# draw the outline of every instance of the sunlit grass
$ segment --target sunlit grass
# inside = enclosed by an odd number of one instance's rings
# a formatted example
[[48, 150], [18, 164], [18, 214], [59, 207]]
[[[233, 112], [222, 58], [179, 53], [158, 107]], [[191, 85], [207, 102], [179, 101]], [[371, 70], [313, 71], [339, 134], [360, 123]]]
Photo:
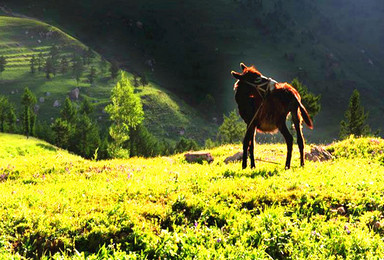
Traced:
[[[117, 255], [121, 257], [150, 258], [202, 259], [265, 258], [321, 259], [384, 256], [382, 212], [384, 205], [383, 159], [378, 154], [384, 150], [384, 141], [380, 139], [351, 139], [328, 148], [337, 156], [334, 160], [322, 163], [308, 162], [304, 168], [299, 167], [298, 151], [294, 149], [294, 156], [291, 170], [284, 170], [285, 144], [257, 145], [256, 152], [257, 164], [255, 169], [241, 170], [240, 163], [224, 164], [224, 158], [240, 150], [240, 146], [224, 146], [209, 150], [216, 160], [211, 164], [187, 164], [182, 154], [170, 157], [134, 158], [127, 160], [87, 161], [35, 139], [29, 140], [16, 135], [0, 135], [2, 143], [0, 156], [1, 182], [0, 202], [1, 234], [0, 253], [31, 257], [61, 255], [67, 258], [86, 257], [110, 257]], [[339, 154], [347, 147], [356, 154]], [[373, 148], [364, 152], [364, 147]]]

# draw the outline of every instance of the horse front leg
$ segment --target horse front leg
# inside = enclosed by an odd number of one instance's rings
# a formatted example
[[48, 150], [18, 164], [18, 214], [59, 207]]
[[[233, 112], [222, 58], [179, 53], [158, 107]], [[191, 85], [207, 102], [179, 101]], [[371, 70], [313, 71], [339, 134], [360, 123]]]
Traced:
[[[247, 129], [246, 133], [243, 140], [243, 154], [242, 165], [242, 169], [245, 169], [247, 166], [247, 162], [248, 148], [250, 148], [252, 144], [251, 141], [251, 137], [253, 133], [252, 129], [253, 128], [248, 126]], [[250, 150], [251, 167], [252, 167], [253, 149], [252, 147], [252, 153]], [[254, 163], [254, 158], [253, 160], [253, 165]], [[252, 155], [252, 157], [251, 158], [251, 153]]]
[[249, 151], [249, 155], [251, 164], [251, 168], [255, 168], [254, 150], [255, 140], [255, 133], [256, 131], [254, 130], [251, 136], [250, 146]]
[[287, 146], [287, 154], [285, 166], [285, 170], [290, 169], [290, 166], [292, 154], [293, 138], [288, 129], [284, 120], [283, 124], [279, 127], [279, 131], [281, 132], [285, 139]]

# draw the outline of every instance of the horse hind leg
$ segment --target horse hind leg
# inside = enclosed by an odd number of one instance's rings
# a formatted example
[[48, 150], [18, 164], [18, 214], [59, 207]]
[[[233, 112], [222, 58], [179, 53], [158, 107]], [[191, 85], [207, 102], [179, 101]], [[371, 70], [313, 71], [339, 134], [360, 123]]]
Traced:
[[290, 166], [292, 154], [293, 138], [286, 125], [285, 121], [284, 120], [280, 127], [279, 126], [279, 131], [281, 132], [285, 139], [287, 146], [287, 154], [285, 166], [285, 169], [290, 169]]
[[297, 143], [299, 148], [300, 154], [300, 164], [303, 168], [304, 164], [304, 139], [301, 125], [300, 120], [297, 113], [292, 113], [292, 120], [294, 124], [296, 130], [297, 136]]

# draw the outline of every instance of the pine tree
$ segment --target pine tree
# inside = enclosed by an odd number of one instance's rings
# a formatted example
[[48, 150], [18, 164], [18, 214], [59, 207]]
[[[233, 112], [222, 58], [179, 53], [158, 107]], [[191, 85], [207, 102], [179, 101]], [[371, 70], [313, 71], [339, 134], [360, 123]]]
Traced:
[[235, 143], [241, 141], [244, 135], [245, 131], [245, 125], [238, 115], [237, 114], [236, 110], [235, 110], [231, 112], [230, 113], [228, 117], [224, 115], [224, 120], [222, 124], [219, 128], [218, 135], [218, 139], [223, 143]]
[[74, 139], [76, 143], [75, 150], [76, 153], [86, 158], [90, 159], [101, 144], [99, 133], [97, 126], [85, 113], [79, 116], [77, 122], [75, 132], [73, 139]]
[[82, 114], [85, 114], [89, 116], [94, 112], [94, 108], [93, 104], [89, 101], [89, 98], [85, 97], [82, 102], [80, 106], [80, 110], [78, 111]]
[[76, 114], [76, 110], [72, 102], [69, 98], [70, 97], [66, 97], [62, 110], [60, 112], [61, 118], [71, 124], [72, 123], [74, 123]]
[[52, 124], [51, 127], [54, 133], [54, 139], [55, 145], [56, 145], [65, 149], [68, 149], [69, 145], [69, 141], [71, 136], [72, 130], [72, 125], [66, 120], [61, 118], [57, 118]]
[[72, 62], [72, 68], [73, 74], [76, 80], [77, 84], [79, 84], [81, 76], [82, 76], [84, 69], [83, 63], [80, 57], [76, 55], [74, 55]]
[[111, 145], [110, 150], [111, 155], [118, 157], [123, 157], [128, 155], [128, 151], [123, 149], [123, 143], [129, 139], [130, 134], [129, 130], [131, 128], [135, 129], [144, 119], [144, 114], [140, 98], [134, 94], [134, 90], [125, 73], [121, 73], [120, 80], [112, 90], [111, 101], [113, 102], [104, 109], [110, 116], [112, 124], [109, 130], [110, 135], [114, 141]]
[[39, 72], [43, 71], [44, 66], [45, 62], [44, 56], [42, 52], [40, 52], [37, 58], [37, 67]]
[[57, 68], [58, 68], [59, 52], [59, 48], [55, 45], [53, 45], [50, 50], [49, 56], [50, 54], [51, 69], [51, 73], [55, 76], [56, 76]]
[[30, 70], [33, 75], [36, 71], [36, 59], [35, 55], [32, 55], [31, 59], [30, 60]]
[[10, 131], [8, 132], [13, 132], [14, 130], [16, 120], [16, 116], [15, 111], [12, 105], [9, 101], [7, 97], [3, 96], [0, 96], [0, 131], [3, 132]]
[[65, 56], [63, 57], [62, 58], [60, 62], [60, 71], [62, 74], [66, 74], [68, 72], [69, 64], [68, 60]]
[[46, 61], [45, 62], [44, 70], [46, 74], [46, 78], [49, 79], [51, 78], [51, 75], [49, 74], [53, 73], [53, 66], [52, 59], [51, 57], [47, 57]]
[[23, 132], [27, 137], [28, 139], [31, 134], [33, 137], [35, 128], [36, 116], [34, 112], [34, 105], [35, 105], [37, 101], [35, 95], [28, 89], [30, 88], [25, 88], [22, 97], [21, 103], [24, 107], [23, 118]]
[[0, 56], [0, 75], [5, 69], [5, 67], [7, 63], [7, 61], [5, 57], [6, 56]]
[[296, 78], [294, 78], [291, 84], [299, 93], [301, 97], [301, 100], [303, 104], [307, 110], [309, 114], [312, 119], [320, 112], [321, 106], [320, 102], [321, 96], [322, 95], [316, 95], [308, 91], [308, 88], [304, 85]]
[[345, 113], [345, 120], [342, 120], [340, 124], [340, 132], [339, 134], [340, 138], [344, 138], [350, 135], [361, 136], [365, 136], [370, 134], [370, 128], [366, 121], [368, 117], [368, 113], [364, 113], [364, 109], [360, 103], [360, 94], [356, 88], [352, 94], [350, 99], [348, 108]]

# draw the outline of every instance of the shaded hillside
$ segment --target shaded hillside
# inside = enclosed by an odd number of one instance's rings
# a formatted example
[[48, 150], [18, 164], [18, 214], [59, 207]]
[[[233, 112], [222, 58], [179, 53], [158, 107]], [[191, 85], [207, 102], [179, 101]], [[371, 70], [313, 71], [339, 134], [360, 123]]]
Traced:
[[339, 124], [353, 89], [357, 88], [361, 93], [364, 105], [370, 112], [370, 121], [374, 128], [381, 127], [379, 120], [384, 110], [383, 101], [383, 93], [380, 89], [384, 65], [381, 61], [384, 57], [381, 45], [384, 38], [384, 33], [380, 28], [384, 26], [383, 4], [380, 0], [330, 1], [313, 2], [309, 0], [273, 1], [253, 0], [177, 1], [165, 0], [125, 1], [117, 0], [96, 2], [88, 0], [79, 2], [71, 0], [63, 2], [20, 0], [5, 1], [8, 6], [17, 11], [51, 21], [63, 27], [104, 54], [118, 60], [131, 71], [146, 72], [164, 86], [177, 93], [190, 103], [201, 110], [201, 104], [211, 99], [207, 94], [211, 95], [215, 101], [208, 113], [219, 114], [234, 107], [232, 88], [233, 81], [228, 71], [238, 68], [239, 62], [243, 61], [249, 64], [254, 64], [264, 73], [281, 81], [291, 81], [295, 76], [308, 85], [309, 89], [317, 94], [322, 94], [322, 110], [315, 123], [315, 131], [311, 137], [315, 140], [329, 139], [337, 136]]
[[[77, 81], [74, 72], [73, 63], [75, 59], [79, 59], [84, 64], [84, 56], [91, 51], [84, 44], [53, 26], [31, 19], [0, 16], [0, 56], [5, 56], [7, 63], [5, 69], [0, 76], [0, 94], [6, 95], [19, 109], [22, 94], [25, 87], [29, 87], [36, 96], [38, 101], [35, 109], [38, 115], [38, 120], [49, 124], [58, 116], [66, 97], [69, 95], [78, 106], [82, 99], [86, 97], [95, 105], [96, 118], [102, 127], [108, 126], [108, 115], [103, 111], [109, 100], [111, 90], [117, 81], [110, 78], [109, 63], [98, 54], [93, 52], [92, 58], [87, 65], [83, 66], [81, 75]], [[137, 86], [135, 90], [141, 97], [146, 115], [144, 123], [155, 136], [161, 139], [176, 141], [182, 136], [196, 139], [202, 143], [206, 138], [214, 136], [216, 125], [204, 119], [193, 109], [184, 102], [168, 91], [164, 90], [152, 81], [144, 86]], [[38, 65], [35, 63], [35, 73], [31, 73], [31, 57], [37, 58], [41, 56], [43, 60], [42, 67], [46, 63], [46, 59], [51, 56], [53, 46], [57, 47], [58, 57], [57, 62], [56, 75], [50, 74], [50, 79], [47, 79], [44, 67], [38, 72]], [[68, 64], [65, 72], [62, 72], [62, 63], [63, 57], [67, 60]], [[93, 84], [90, 81], [90, 75], [92, 67], [96, 71]], [[130, 81], [134, 82], [134, 76], [129, 74]], [[78, 88], [78, 93], [69, 94]], [[204, 136], [200, 132], [204, 130]]]

